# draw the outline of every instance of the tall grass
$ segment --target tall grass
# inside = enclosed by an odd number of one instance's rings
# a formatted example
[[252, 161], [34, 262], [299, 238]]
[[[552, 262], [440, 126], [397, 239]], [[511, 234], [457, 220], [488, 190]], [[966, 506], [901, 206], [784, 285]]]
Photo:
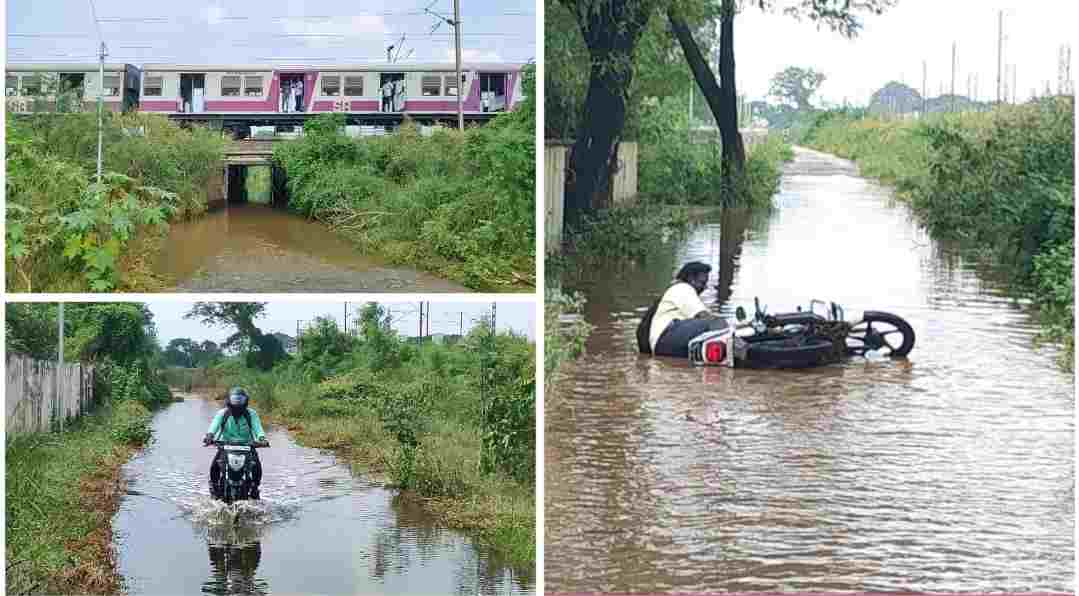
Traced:
[[7, 286], [10, 291], [54, 291], [151, 290], [159, 287], [148, 266], [170, 221], [204, 212], [226, 141], [219, 134], [202, 128], [184, 129], [157, 115], [109, 115], [104, 126], [103, 187], [95, 186], [97, 122], [92, 114], [48, 114], [7, 119], [6, 193], [7, 213], [6, 244]]
[[806, 138], [809, 146], [856, 160], [864, 173], [894, 184], [918, 216], [935, 235], [962, 240], [1012, 271], [1017, 288], [1033, 297], [1041, 316], [1046, 337], [1063, 342], [1067, 349], [1062, 362], [1070, 370], [1074, 348], [1074, 97], [1055, 97], [1020, 106], [1005, 106], [991, 112], [941, 115], [922, 121], [856, 120], [837, 113], [822, 116]]

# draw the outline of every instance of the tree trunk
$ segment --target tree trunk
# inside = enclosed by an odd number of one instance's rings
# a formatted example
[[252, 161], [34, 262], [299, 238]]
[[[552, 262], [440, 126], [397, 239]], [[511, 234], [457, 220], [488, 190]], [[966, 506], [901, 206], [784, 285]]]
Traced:
[[569, 159], [565, 190], [566, 195], [565, 220], [568, 225], [578, 224], [584, 212], [594, 209], [593, 200], [599, 193], [608, 191], [611, 173], [616, 169], [616, 147], [624, 128], [628, 90], [632, 79], [635, 48], [651, 13], [653, 3], [648, 0], [609, 0], [597, 8], [568, 0], [562, 0], [576, 16], [591, 58], [589, 87], [581, 120]]
[[719, 128], [722, 142], [724, 187], [730, 188], [732, 170], [739, 173], [744, 169], [745, 153], [743, 142], [738, 127], [738, 105], [734, 77], [733, 32], [734, 6], [732, 0], [724, 0], [721, 21], [720, 79], [718, 83], [693, 37], [690, 29], [684, 20], [672, 9], [668, 11], [668, 18], [696, 81], [708, 103]]
[[742, 138], [738, 128], [738, 105], [735, 76], [735, 65], [733, 43], [733, 26], [736, 13], [735, 8], [735, 0], [722, 0], [719, 72], [721, 83], [721, 111], [716, 119], [719, 127], [723, 145], [723, 170], [726, 185], [731, 183], [732, 169], [740, 175], [744, 169], [745, 159], [745, 151]]

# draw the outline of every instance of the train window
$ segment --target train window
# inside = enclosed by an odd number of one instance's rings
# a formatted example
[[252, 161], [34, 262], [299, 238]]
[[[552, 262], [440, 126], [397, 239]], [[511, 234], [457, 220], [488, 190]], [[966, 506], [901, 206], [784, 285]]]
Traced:
[[104, 77], [103, 90], [103, 95], [108, 96], [120, 96], [120, 75], [107, 75]]
[[334, 76], [322, 76], [322, 96], [336, 96], [340, 95], [341, 88], [340, 87], [340, 78], [339, 74]]
[[244, 96], [263, 96], [263, 76], [246, 76], [244, 79]]
[[163, 76], [146, 76], [144, 79], [144, 90], [143, 92], [144, 96], [162, 96], [163, 80]]
[[232, 96], [241, 96], [241, 76], [223, 76], [221, 79], [221, 96], [225, 97]]
[[458, 92], [458, 86], [456, 83], [456, 75], [448, 75], [444, 77], [445, 83], [445, 96], [457, 96]]
[[363, 76], [345, 76], [344, 96], [355, 97], [363, 96]]
[[22, 95], [30, 96], [35, 95], [41, 95], [41, 78], [36, 75], [31, 76], [22, 77]]
[[441, 77], [436, 75], [434, 76], [423, 76], [421, 87], [422, 96], [437, 96], [441, 95]]
[[6, 75], [6, 96], [14, 96], [18, 95], [18, 77], [15, 75]]

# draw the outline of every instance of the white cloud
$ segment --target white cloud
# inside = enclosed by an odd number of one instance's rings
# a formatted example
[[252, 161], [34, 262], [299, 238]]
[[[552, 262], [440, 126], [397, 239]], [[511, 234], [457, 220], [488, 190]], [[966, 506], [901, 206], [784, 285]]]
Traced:
[[204, 18], [209, 25], [214, 26], [221, 24], [225, 15], [225, 11], [223, 7], [217, 4], [210, 4], [203, 11]]
[[332, 47], [345, 49], [347, 54], [375, 52], [376, 56], [385, 50], [384, 46], [389, 43], [386, 39], [387, 28], [384, 17], [372, 15], [330, 19], [283, 19], [284, 32], [289, 35], [310, 37], [296, 37], [299, 41], [308, 47], [328, 48]]

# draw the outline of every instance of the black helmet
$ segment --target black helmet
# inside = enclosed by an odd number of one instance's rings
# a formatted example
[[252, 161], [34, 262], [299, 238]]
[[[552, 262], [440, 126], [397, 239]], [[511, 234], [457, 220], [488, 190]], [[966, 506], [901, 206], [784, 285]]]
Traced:
[[230, 390], [227, 401], [228, 406], [234, 408], [244, 408], [248, 405], [249, 397], [242, 387], [237, 386]]

